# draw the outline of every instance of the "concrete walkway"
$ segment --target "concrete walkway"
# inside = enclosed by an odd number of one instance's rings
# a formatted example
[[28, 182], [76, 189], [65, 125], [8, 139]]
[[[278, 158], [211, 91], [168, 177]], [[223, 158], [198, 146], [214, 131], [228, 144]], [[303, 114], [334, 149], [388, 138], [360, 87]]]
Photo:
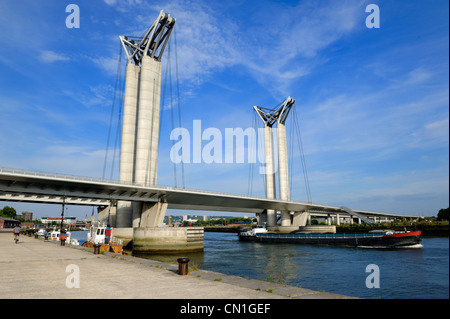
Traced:
[[[0, 233], [0, 299], [41, 298], [105, 299], [109, 298], [126, 299], [248, 299], [337, 299], [349, 297], [262, 281], [246, 279], [203, 270], [196, 270], [185, 276], [178, 275], [178, 265], [129, 256], [123, 256], [110, 253], [94, 255], [92, 249], [74, 246], [60, 246], [60, 244], [22, 235], [18, 244], [14, 243], [12, 233]], [[71, 267], [79, 268], [79, 288], [68, 288], [66, 284], [75, 274]]]

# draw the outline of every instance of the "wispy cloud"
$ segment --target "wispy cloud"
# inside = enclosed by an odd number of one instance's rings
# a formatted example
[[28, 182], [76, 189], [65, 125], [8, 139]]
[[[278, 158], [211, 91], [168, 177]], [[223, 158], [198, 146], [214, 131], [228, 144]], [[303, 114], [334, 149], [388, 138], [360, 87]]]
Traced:
[[[171, 54], [173, 59], [175, 52], [173, 45], [176, 35], [180, 79], [190, 84], [197, 85], [207, 80], [212, 73], [234, 66], [241, 66], [264, 87], [273, 91], [275, 95], [286, 95], [293, 81], [310, 73], [314, 67], [327, 61], [319, 52], [354, 30], [358, 17], [357, 12], [363, 12], [361, 4], [351, 1], [329, 2], [324, 5], [311, 1], [302, 2], [298, 5], [291, 7], [273, 3], [269, 8], [257, 9], [249, 15], [248, 20], [264, 20], [247, 27], [247, 21], [232, 20], [229, 16], [219, 11], [207, 2], [199, 1], [172, 1], [167, 3], [155, 5], [141, 2], [140, 6], [150, 9], [148, 14], [135, 16], [136, 27], [128, 26], [129, 29], [143, 29], [136, 26], [148, 25], [154, 20], [161, 7], [169, 14], [177, 19], [175, 33], [172, 34]], [[127, 1], [106, 0], [108, 4], [115, 5], [116, 9], [122, 11], [135, 12]], [[96, 61], [102, 68], [114, 71], [112, 60], [103, 58]], [[168, 57], [168, 48], [165, 53], [166, 61]]]
[[89, 57], [90, 60], [98, 67], [104, 71], [109, 75], [116, 75], [118, 69], [119, 55], [115, 54], [113, 54], [109, 56], [95, 57]]
[[70, 58], [63, 54], [60, 54], [53, 51], [48, 50], [44, 50], [43, 52], [42, 50], [38, 57], [39, 60], [44, 63], [52, 63], [58, 61], [68, 61], [71, 59]]
[[324, 63], [327, 59], [320, 55], [320, 51], [331, 45], [345, 35], [354, 31], [358, 17], [357, 13], [362, 11], [362, 5], [353, 1], [328, 2], [324, 7], [323, 3], [307, 1], [293, 7], [280, 6], [273, 8], [271, 12], [267, 13], [271, 18], [267, 25], [262, 25], [252, 29], [252, 38], [242, 44], [244, 53], [243, 63], [252, 73], [255, 79], [263, 86], [279, 94], [288, 95], [292, 81], [308, 74], [318, 65]]
[[[205, 3], [198, 1], [193, 2], [177, 2], [173, 2], [166, 5], [165, 10], [177, 19], [175, 27], [175, 31], [172, 35], [171, 54], [173, 58], [177, 52], [179, 65], [179, 72], [180, 80], [188, 81], [194, 84], [198, 84], [202, 82], [214, 71], [219, 71], [224, 68], [235, 65], [240, 59], [238, 47], [233, 44], [233, 31], [236, 27], [231, 20], [220, 20], [217, 18], [218, 14]], [[175, 36], [177, 44], [176, 52], [174, 46]], [[149, 21], [150, 17], [145, 17], [143, 21]], [[167, 59], [168, 52], [165, 53]]]

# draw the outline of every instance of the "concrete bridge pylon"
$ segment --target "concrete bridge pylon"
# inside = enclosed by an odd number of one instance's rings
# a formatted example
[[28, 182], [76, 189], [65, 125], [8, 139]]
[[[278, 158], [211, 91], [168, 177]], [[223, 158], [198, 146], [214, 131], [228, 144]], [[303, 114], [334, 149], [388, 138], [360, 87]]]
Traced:
[[[285, 123], [291, 109], [296, 101], [289, 96], [280, 106], [275, 109], [271, 109], [254, 106], [254, 109], [264, 124], [265, 157], [266, 191], [266, 196], [270, 199], [275, 198], [276, 194], [275, 172], [273, 163], [275, 150], [272, 143], [274, 127], [276, 124], [278, 165], [279, 199], [286, 201], [290, 200], [288, 161], [286, 127]], [[298, 226], [305, 226], [307, 219], [308, 212], [302, 212], [280, 211], [282, 228], [293, 227], [293, 229], [298, 229]], [[260, 224], [266, 223], [268, 227], [277, 227], [277, 215], [275, 210], [266, 210], [265, 214], [260, 214]]]
[[[175, 23], [175, 19], [168, 14], [161, 10], [159, 15], [142, 38], [135, 38], [124, 36], [119, 37], [127, 57], [126, 76], [124, 98], [123, 120], [119, 178], [120, 182], [133, 183], [149, 186], [157, 184], [157, 174], [158, 152], [160, 107], [161, 83], [161, 59]], [[127, 228], [141, 226], [141, 217], [145, 210], [150, 208], [143, 204], [118, 201], [115, 222], [116, 228]], [[162, 219], [152, 220], [152, 226], [162, 226]]]
[[[158, 17], [148, 29], [142, 38], [122, 36], [119, 37], [127, 57], [123, 115], [122, 140], [120, 157], [119, 182], [138, 184], [142, 186], [156, 186], [158, 161], [160, 113], [161, 79], [162, 68], [161, 59], [168, 42], [176, 20], [168, 14], [161, 10]], [[142, 231], [142, 228], [153, 228], [162, 226], [167, 206], [163, 201], [152, 203], [117, 201], [117, 210], [110, 210], [115, 212], [115, 216], [110, 216], [109, 221], [115, 225], [115, 235], [127, 242], [132, 240], [136, 231], [147, 234], [148, 230]]]

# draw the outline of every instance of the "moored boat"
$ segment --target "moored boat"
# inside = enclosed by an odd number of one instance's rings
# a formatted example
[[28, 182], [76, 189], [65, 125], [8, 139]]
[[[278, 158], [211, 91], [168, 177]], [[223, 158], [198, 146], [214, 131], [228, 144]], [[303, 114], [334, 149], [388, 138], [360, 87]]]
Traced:
[[293, 233], [287, 234], [275, 233], [271, 233], [260, 228], [253, 228], [255, 229], [239, 232], [239, 240], [244, 241], [259, 242], [282, 243], [331, 245], [361, 247], [384, 248], [403, 248], [420, 245], [421, 240], [421, 231], [404, 231], [382, 230], [371, 231], [367, 233], [347, 234], [313, 233]]
[[94, 248], [94, 245], [100, 245], [100, 251], [107, 251], [105, 252], [112, 251], [118, 254], [122, 254], [123, 246], [123, 241], [116, 238], [112, 236], [113, 228], [107, 225], [101, 224], [96, 225], [92, 225], [87, 235], [87, 241], [83, 243], [82, 247]]
[[47, 230], [42, 228], [40, 229], [36, 232], [35, 231], [35, 235], [42, 236], [46, 236], [44, 235], [48, 234]]
[[[61, 232], [55, 228], [49, 233], [48, 232], [49, 240], [61, 241], [60, 240], [60, 238]], [[65, 238], [67, 243], [71, 243], [71, 232], [69, 231], [67, 231], [65, 232], [66, 236]]]

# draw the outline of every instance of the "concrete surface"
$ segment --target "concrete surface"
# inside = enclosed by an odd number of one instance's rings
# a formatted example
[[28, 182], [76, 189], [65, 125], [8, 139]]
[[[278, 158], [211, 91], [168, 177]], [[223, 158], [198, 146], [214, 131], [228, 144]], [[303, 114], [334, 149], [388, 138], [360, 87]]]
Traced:
[[[178, 265], [129, 256], [118, 255], [111, 253], [94, 255], [92, 249], [76, 246], [62, 246], [58, 243], [21, 235], [19, 244], [15, 244], [12, 233], [0, 232], [0, 299], [41, 298], [46, 299], [50, 298], [99, 299], [112, 298], [123, 299], [139, 298], [170, 299], [330, 299], [350, 298], [345, 296], [282, 285], [270, 282], [251, 280], [209, 271], [195, 270], [186, 276], [178, 275]], [[75, 265], [79, 270], [79, 288], [67, 288], [66, 281], [75, 275], [70, 265]], [[69, 280], [69, 284], [75, 282]]]

